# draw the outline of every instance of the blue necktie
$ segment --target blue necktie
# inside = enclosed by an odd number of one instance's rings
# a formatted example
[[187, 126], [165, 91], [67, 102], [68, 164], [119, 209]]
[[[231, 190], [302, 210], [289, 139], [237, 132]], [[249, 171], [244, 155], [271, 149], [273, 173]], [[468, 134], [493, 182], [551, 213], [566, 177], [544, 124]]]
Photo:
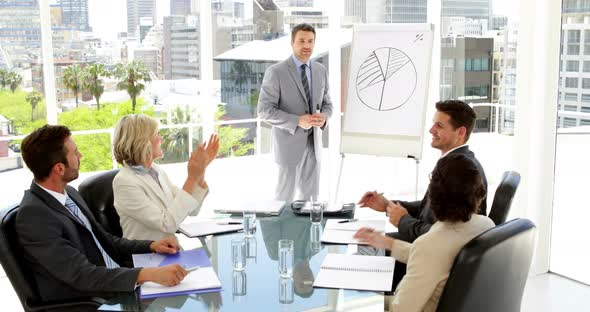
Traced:
[[119, 268], [119, 266], [106, 252], [102, 247], [98, 240], [94, 234], [88, 220], [77, 205], [68, 197], [66, 199], [65, 206], [79, 221], [83, 225], [89, 230], [97, 246], [101, 253], [107, 268]]
[[308, 105], [310, 109], [310, 114], [313, 114], [313, 107], [311, 101], [311, 96], [308, 79], [307, 80], [306, 70], [307, 64], [302, 64], [301, 67], [301, 79], [302, 83], [305, 93]]

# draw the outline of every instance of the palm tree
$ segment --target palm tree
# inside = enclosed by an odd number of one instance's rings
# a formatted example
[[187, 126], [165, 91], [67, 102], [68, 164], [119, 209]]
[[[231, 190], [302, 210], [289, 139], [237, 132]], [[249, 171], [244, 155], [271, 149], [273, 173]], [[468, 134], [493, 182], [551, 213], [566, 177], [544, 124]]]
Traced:
[[83, 89], [89, 92], [96, 100], [97, 110], [100, 110], [100, 104], [99, 102], [100, 98], [104, 92], [104, 86], [103, 81], [100, 77], [109, 77], [110, 73], [106, 70], [103, 64], [95, 63], [91, 65], [84, 68], [82, 75], [82, 85]]
[[82, 70], [78, 64], [74, 64], [67, 67], [63, 70], [63, 77], [64, 85], [74, 93], [75, 97], [76, 104], [76, 108], [78, 108], [78, 94], [81, 89], [81, 80]]
[[115, 77], [119, 79], [117, 86], [118, 90], [126, 90], [132, 100], [132, 111], [135, 112], [137, 96], [143, 91], [145, 87], [144, 83], [152, 81], [151, 80], [149, 73], [141, 61], [135, 60], [126, 65], [121, 63], [117, 64], [114, 73]]
[[7, 70], [1, 69], [0, 70], [0, 86], [1, 88], [5, 88], [8, 84], [7, 77], [9, 72]]
[[22, 76], [21, 76], [15, 72], [9, 72], [7, 76], [7, 83], [9, 86], [12, 93], [15, 93], [16, 90], [18, 86], [19, 86], [23, 79]]
[[32, 108], [31, 115], [31, 121], [34, 121], [34, 111], [38, 103], [42, 101], [42, 96], [39, 92], [35, 91], [30, 92], [32, 93], [27, 94], [25, 98], [27, 102], [29, 102]]

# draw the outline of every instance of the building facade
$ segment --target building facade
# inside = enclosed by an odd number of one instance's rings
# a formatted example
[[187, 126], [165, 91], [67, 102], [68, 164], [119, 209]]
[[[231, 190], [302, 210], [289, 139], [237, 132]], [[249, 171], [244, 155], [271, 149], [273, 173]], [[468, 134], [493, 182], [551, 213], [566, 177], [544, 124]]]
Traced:
[[[464, 101], [471, 104], [486, 103], [491, 103], [492, 71], [493, 38], [446, 37], [442, 38], [440, 93], [441, 100], [456, 99]], [[492, 111], [489, 107], [474, 107], [477, 114], [476, 126], [474, 132], [490, 132], [492, 129]]]
[[139, 30], [140, 22], [142, 17], [150, 17], [152, 21], [156, 21], [156, 0], [127, 0], [127, 30], [128, 36], [132, 36], [139, 37]]

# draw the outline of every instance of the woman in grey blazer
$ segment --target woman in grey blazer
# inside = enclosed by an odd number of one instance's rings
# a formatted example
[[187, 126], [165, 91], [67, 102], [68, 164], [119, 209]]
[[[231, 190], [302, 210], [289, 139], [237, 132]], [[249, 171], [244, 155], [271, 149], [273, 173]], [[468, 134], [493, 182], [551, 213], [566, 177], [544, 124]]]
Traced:
[[[482, 178], [474, 161], [462, 154], [451, 154], [446, 157], [440, 159], [432, 173], [428, 193], [428, 199], [437, 221], [428, 232], [417, 239], [412, 244], [377, 233], [371, 229], [365, 228], [358, 231], [354, 236], [374, 247], [391, 249], [391, 254], [396, 260], [407, 264], [407, 272], [395, 291], [390, 304], [392, 311], [435, 311], [455, 258], [463, 246], [472, 239], [490, 228], [494, 227], [494, 223], [488, 217], [477, 214], [477, 209], [485, 195]], [[393, 203], [387, 207], [388, 212], [397, 204]], [[390, 213], [390, 218], [395, 217]]]
[[164, 155], [161, 149], [162, 138], [158, 133], [158, 122], [149, 116], [138, 114], [124, 116], [118, 123], [115, 131], [113, 152], [116, 160], [123, 166], [113, 181], [114, 205], [120, 217], [120, 222], [124, 237], [130, 239], [142, 239], [157, 240], [175, 233], [181, 222], [189, 215], [197, 215], [202, 203], [208, 192], [208, 186], [205, 180], [205, 172], [207, 167], [216, 156], [219, 148], [219, 141], [215, 133], [211, 137], [208, 144], [202, 143], [190, 156], [187, 166], [187, 178], [182, 188], [179, 188], [170, 181], [166, 173], [153, 162]]

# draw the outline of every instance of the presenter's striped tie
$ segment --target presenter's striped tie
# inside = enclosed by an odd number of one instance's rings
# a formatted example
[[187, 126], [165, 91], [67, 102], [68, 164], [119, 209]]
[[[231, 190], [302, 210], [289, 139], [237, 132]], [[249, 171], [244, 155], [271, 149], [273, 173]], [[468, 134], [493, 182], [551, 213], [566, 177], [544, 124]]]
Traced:
[[66, 199], [65, 206], [79, 221], [83, 225], [89, 230], [98, 248], [101, 253], [107, 268], [119, 268], [119, 266], [105, 251], [96, 237], [93, 232], [90, 224], [88, 220], [77, 205], [68, 197]]
[[307, 80], [306, 70], [307, 64], [302, 64], [301, 67], [301, 79], [303, 87], [305, 92], [308, 105], [310, 109], [310, 114], [314, 113], [313, 112], [313, 107], [311, 101], [311, 97], [308, 79]]

